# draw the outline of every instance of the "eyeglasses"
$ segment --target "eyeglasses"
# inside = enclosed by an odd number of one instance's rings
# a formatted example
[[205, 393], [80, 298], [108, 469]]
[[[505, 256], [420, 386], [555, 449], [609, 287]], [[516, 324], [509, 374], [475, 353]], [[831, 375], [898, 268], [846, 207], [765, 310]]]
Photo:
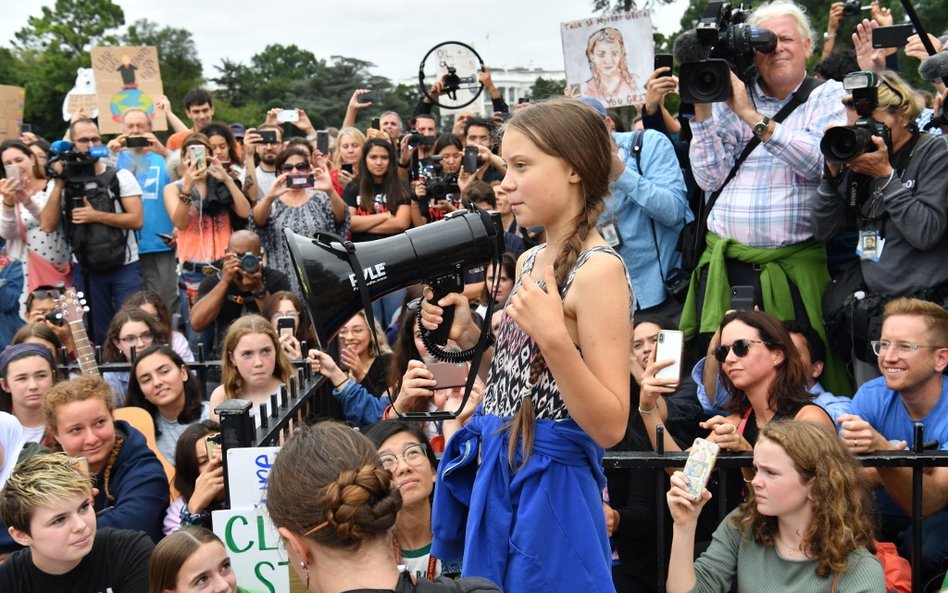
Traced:
[[43, 300], [50, 299], [57, 299], [61, 296], [62, 292], [58, 289], [37, 289], [32, 293], [33, 299]]
[[140, 341], [146, 344], [153, 342], [154, 336], [150, 331], [146, 331], [139, 335], [130, 335], [118, 338], [122, 343], [129, 346], [133, 346]]
[[739, 358], [745, 357], [749, 352], [751, 344], [762, 344], [770, 348], [773, 344], [760, 340], [740, 339], [733, 342], [731, 346], [722, 345], [714, 349], [713, 353], [715, 358], [719, 363], [723, 363], [726, 359], [731, 350]]
[[380, 455], [379, 459], [384, 469], [393, 473], [397, 466], [399, 459], [403, 459], [408, 466], [418, 466], [427, 460], [426, 449], [425, 445], [421, 443], [408, 446], [400, 456], [389, 454]]
[[80, 138], [77, 138], [75, 141], [76, 144], [88, 144], [90, 143], [95, 144], [99, 144], [102, 142], [101, 137], [84, 137]]
[[871, 341], [872, 349], [876, 355], [881, 355], [893, 347], [898, 355], [907, 356], [915, 352], [920, 348], [933, 349], [938, 349], [944, 346], [925, 345], [906, 342], [900, 342], [894, 343], [887, 340], [878, 340], [876, 341]]
[[299, 162], [301, 163], [291, 164], [287, 163], [281, 166], [281, 171], [287, 172], [291, 172], [295, 169], [299, 171], [305, 171], [310, 169], [310, 164], [305, 162]]
[[343, 329], [339, 331], [338, 336], [341, 338], [345, 338], [349, 336], [358, 337], [364, 335], [368, 331], [368, 327], [360, 326], [359, 327], [355, 327], [350, 330]]

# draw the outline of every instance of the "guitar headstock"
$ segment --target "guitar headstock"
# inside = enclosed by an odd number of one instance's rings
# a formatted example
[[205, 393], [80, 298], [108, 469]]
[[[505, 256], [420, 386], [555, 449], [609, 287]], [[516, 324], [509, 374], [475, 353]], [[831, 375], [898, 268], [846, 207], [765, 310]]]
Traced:
[[89, 310], [82, 292], [78, 292], [73, 288], [69, 288], [57, 299], [57, 306], [62, 318], [68, 323], [77, 321], [82, 322], [84, 313]]

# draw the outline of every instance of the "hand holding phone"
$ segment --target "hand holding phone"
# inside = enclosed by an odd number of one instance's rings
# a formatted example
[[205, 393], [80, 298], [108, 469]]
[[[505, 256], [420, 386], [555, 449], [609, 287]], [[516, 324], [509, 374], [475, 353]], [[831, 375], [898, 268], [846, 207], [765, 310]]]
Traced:
[[660, 330], [657, 337], [656, 352], [656, 361], [674, 360], [674, 363], [659, 370], [654, 374], [657, 379], [680, 379], [681, 373], [681, 365], [683, 345], [683, 332], [678, 330]]
[[294, 109], [282, 109], [277, 115], [277, 121], [283, 123], [295, 123], [299, 121], [299, 113]]
[[696, 438], [693, 443], [683, 472], [687, 482], [686, 490], [695, 497], [695, 500], [699, 500], [709, 480], [717, 458], [720, 448], [717, 444], [702, 438]]
[[379, 101], [379, 93], [376, 91], [370, 91], [365, 93], [360, 94], [357, 99], [358, 103], [362, 104], [373, 103]]
[[316, 138], [317, 150], [325, 156], [329, 156], [329, 136], [328, 131], [324, 130], [320, 130], [316, 132]]
[[462, 162], [462, 168], [464, 172], [472, 174], [476, 172], [478, 167], [478, 146], [465, 146]]
[[672, 76], [673, 60], [673, 54], [655, 54], [654, 63], [654, 69], [657, 70], [663, 67], [667, 67], [669, 70], [661, 75], [664, 76]]
[[463, 364], [458, 364], [443, 362], [437, 362], [426, 366], [432, 374], [437, 384], [435, 388], [438, 390], [465, 386], [467, 381], [467, 370]]
[[206, 146], [199, 144], [189, 146], [189, 153], [192, 164], [194, 163], [197, 171], [204, 171], [207, 167]]

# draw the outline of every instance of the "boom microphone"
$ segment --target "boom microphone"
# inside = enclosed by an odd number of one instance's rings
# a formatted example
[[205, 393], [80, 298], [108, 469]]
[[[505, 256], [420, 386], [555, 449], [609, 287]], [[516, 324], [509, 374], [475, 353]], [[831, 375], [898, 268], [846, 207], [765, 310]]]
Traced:
[[943, 51], [922, 61], [919, 67], [919, 75], [926, 80], [931, 81], [948, 78], [948, 52]]
[[678, 64], [694, 62], [707, 59], [710, 51], [699, 41], [696, 30], [692, 29], [683, 33], [676, 38], [673, 48], [673, 56]]

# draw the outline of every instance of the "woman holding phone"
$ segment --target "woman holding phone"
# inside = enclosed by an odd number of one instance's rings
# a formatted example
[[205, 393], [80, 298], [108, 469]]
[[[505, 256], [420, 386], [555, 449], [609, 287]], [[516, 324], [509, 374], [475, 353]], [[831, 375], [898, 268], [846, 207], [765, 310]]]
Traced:
[[[340, 130], [336, 140], [332, 156], [332, 167], [330, 172], [335, 189], [341, 196], [348, 184], [358, 177], [363, 148], [366, 142], [366, 137], [361, 131], [353, 127], [345, 127]], [[323, 155], [328, 157], [331, 155]]]
[[786, 593], [825, 591], [853, 593], [884, 593], [885, 579], [881, 564], [873, 555], [875, 548], [871, 498], [861, 475], [861, 466], [833, 431], [818, 423], [783, 421], [763, 425], [754, 448], [754, 477], [748, 481], [749, 498], [718, 525], [709, 548], [695, 561], [694, 535], [699, 513], [712, 495], [704, 488], [699, 498], [688, 492], [688, 477], [679, 470], [672, 477], [666, 500], [674, 522], [667, 588], [668, 593], [727, 591], [735, 587], [742, 591], [780, 591]]
[[[164, 203], [176, 229], [177, 258], [181, 265], [179, 280], [182, 312], [192, 352], [198, 355], [198, 343], [203, 342], [206, 348], [213, 344], [213, 327], [197, 332], [191, 329], [189, 312], [197, 298], [200, 284], [209, 272], [219, 270], [230, 235], [244, 225], [251, 212], [250, 203], [234, 180], [225, 172], [218, 159], [212, 155], [211, 143], [204, 134], [196, 133], [187, 137], [182, 144], [181, 160], [185, 168], [184, 177], [164, 188]], [[205, 155], [202, 165], [200, 153]]]
[[[310, 237], [319, 232], [328, 232], [345, 237], [348, 233], [350, 215], [345, 203], [333, 188], [326, 169], [313, 169], [308, 154], [297, 148], [288, 148], [278, 155], [275, 164], [278, 176], [264, 196], [253, 208], [253, 221], [268, 259], [268, 266], [275, 269], [291, 271], [293, 266], [283, 231], [288, 228], [299, 234]], [[299, 281], [295, 273], [288, 273], [288, 277], [292, 292], [300, 293]]]

